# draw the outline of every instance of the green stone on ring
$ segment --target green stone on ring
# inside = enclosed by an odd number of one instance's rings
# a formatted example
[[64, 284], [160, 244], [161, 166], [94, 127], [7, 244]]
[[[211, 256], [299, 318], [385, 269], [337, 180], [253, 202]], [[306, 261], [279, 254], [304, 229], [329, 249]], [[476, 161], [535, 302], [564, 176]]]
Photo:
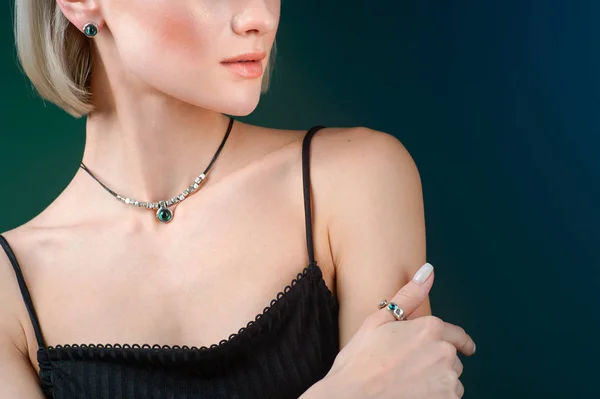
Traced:
[[388, 303], [388, 308], [393, 311], [394, 310], [396, 309], [396, 305], [394, 303], [390, 303], [389, 305]]
[[167, 223], [171, 221], [173, 216], [172, 212], [169, 208], [165, 207], [161, 207], [156, 213], [157, 218], [160, 222]]

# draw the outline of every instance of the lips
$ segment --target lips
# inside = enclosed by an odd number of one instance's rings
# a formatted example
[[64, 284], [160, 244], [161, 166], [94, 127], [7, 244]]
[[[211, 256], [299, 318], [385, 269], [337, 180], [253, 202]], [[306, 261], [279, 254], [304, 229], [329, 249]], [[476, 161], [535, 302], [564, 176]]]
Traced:
[[230, 71], [239, 76], [246, 78], [257, 78], [261, 77], [264, 71], [263, 68], [262, 61], [238, 61], [236, 62], [225, 62], [221, 64], [226, 67], [230, 70]]
[[226, 62], [225, 61], [221, 63], [226, 64], [241, 63], [256, 62], [258, 61], [252, 60], [242, 60], [242, 61]]
[[266, 57], [266, 53], [262, 51], [258, 52], [248, 53], [246, 53], [224, 60], [221, 62], [226, 64], [238, 62], [244, 62], [259, 61], [265, 58]]

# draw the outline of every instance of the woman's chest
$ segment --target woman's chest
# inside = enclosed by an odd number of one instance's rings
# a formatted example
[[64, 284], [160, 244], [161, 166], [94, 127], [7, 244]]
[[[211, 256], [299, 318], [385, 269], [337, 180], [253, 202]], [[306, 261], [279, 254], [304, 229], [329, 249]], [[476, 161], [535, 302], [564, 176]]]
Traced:
[[[44, 245], [46, 256], [39, 256], [34, 266], [29, 267], [27, 259], [24, 268], [47, 345], [84, 344], [105, 344], [109, 343], [208, 346], [227, 337], [252, 320], [307, 266], [306, 240], [301, 211], [298, 218], [289, 211], [273, 208], [261, 217], [255, 212], [232, 212], [223, 217], [215, 213], [199, 219], [195, 227], [156, 238], [139, 234], [123, 234], [105, 229], [103, 234], [53, 235], [54, 245], [49, 241]], [[31, 350], [30, 358], [35, 365], [35, 336], [27, 323], [27, 335]], [[323, 275], [328, 287], [333, 291], [333, 280], [327, 271]], [[325, 258], [327, 249], [317, 249], [317, 259]]]

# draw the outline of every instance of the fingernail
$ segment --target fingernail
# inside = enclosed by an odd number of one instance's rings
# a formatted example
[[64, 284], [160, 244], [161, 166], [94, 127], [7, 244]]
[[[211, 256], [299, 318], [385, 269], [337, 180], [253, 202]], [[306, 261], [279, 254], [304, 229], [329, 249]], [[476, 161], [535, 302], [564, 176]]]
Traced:
[[475, 355], [476, 349], [476, 344], [474, 343], [473, 355], [474, 353]]
[[425, 263], [415, 274], [412, 280], [419, 284], [423, 284], [428, 278], [432, 272], [433, 270], [433, 266], [429, 263]]

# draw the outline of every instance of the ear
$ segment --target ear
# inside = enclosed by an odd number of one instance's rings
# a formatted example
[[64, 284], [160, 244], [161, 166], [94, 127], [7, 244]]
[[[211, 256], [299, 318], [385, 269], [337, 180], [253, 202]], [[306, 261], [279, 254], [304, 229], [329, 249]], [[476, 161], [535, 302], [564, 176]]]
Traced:
[[98, 0], [56, 0], [58, 6], [69, 21], [82, 32], [84, 27], [87, 23], [94, 23], [99, 29], [104, 22], [101, 15]]

